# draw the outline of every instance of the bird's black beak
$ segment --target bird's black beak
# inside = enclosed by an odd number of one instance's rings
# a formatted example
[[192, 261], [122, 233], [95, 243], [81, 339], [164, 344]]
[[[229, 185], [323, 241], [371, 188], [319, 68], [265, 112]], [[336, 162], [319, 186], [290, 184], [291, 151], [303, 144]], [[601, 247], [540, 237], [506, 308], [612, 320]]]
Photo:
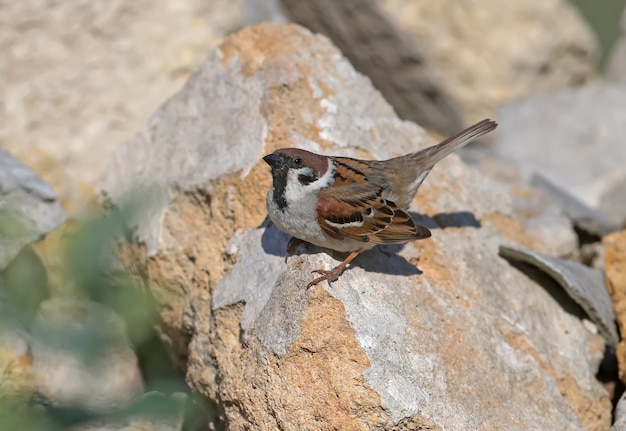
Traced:
[[271, 154], [265, 156], [263, 159], [271, 168], [275, 167], [282, 159], [280, 156], [275, 153], [271, 153]]

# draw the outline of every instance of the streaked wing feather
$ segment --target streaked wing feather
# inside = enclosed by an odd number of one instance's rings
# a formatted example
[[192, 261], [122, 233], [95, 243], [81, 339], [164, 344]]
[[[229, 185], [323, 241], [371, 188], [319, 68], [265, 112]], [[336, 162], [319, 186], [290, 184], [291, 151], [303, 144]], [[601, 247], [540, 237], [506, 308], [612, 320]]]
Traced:
[[400, 209], [391, 201], [383, 198], [384, 187], [372, 187], [372, 184], [357, 184], [321, 190], [317, 207], [319, 223], [325, 233], [334, 238], [340, 240], [346, 238], [378, 244], [403, 243], [408, 241], [430, 237], [430, 231], [425, 227], [416, 224], [407, 212]]

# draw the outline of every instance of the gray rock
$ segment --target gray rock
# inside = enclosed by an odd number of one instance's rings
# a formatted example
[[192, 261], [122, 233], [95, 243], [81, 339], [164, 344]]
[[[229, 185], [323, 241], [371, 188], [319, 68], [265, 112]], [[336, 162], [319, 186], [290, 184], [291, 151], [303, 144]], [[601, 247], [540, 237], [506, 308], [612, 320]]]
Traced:
[[602, 237], [612, 232], [620, 230], [619, 226], [601, 212], [593, 209], [589, 207], [571, 195], [566, 191], [552, 183], [541, 175], [535, 173], [531, 178], [531, 184], [547, 193], [554, 202], [561, 207], [563, 211], [573, 222], [578, 227], [582, 230], [591, 235]]
[[[152, 288], [168, 286], [163, 327], [171, 346], [184, 345], [178, 353], [187, 357], [187, 381], [199, 392], [217, 403], [232, 429], [391, 429], [395, 426], [428, 429], [582, 430], [610, 424], [610, 402], [595, 377], [604, 342], [549, 294], [498, 256], [498, 247], [507, 237], [530, 242], [540, 251], [553, 249], [548, 240], [521, 230], [507, 189], [451, 156], [433, 169], [410, 208], [418, 221], [432, 228], [433, 238], [399, 247], [378, 247], [358, 257], [337, 282], [306, 289], [312, 270], [334, 266], [338, 261], [315, 247], [303, 246], [285, 264], [282, 258], [288, 237], [264, 222], [265, 196], [271, 178], [261, 156], [279, 147], [297, 146], [321, 152], [382, 159], [432, 145], [423, 128], [400, 119], [369, 82], [327, 40], [300, 27], [267, 24], [248, 28], [226, 40], [192, 76], [185, 88], [155, 112], [142, 132], [117, 150], [103, 186], [116, 202], [123, 202], [126, 193], [158, 177], [166, 190], [137, 221], [136, 243], [146, 246], [139, 257]], [[569, 400], [584, 398], [584, 407]]]
[[624, 227], [626, 227], [626, 168], [621, 173], [612, 178], [607, 181], [607, 185], [599, 198], [598, 208], [607, 215], [615, 222]]
[[134, 351], [130, 345], [123, 320], [107, 307], [86, 300], [54, 298], [42, 302], [33, 326], [32, 358], [38, 392], [53, 405], [64, 407], [79, 407], [98, 413], [105, 413], [127, 406], [143, 393], [143, 382]]
[[13, 258], [19, 253], [23, 246], [38, 240], [46, 234], [65, 222], [68, 216], [58, 201], [52, 188], [35, 173], [7, 152], [0, 148], [0, 271], [6, 268]]
[[494, 148], [500, 157], [518, 166], [523, 177], [527, 180], [536, 172], [592, 207], [597, 207], [600, 197], [615, 175], [622, 175], [626, 165], [626, 148], [621, 137], [623, 125], [626, 121], [626, 86], [600, 85], [593, 87], [570, 90], [543, 96], [536, 96], [504, 106], [498, 115], [500, 126], [497, 132], [497, 144]]
[[576, 263], [554, 258], [516, 245], [501, 245], [499, 253], [505, 257], [528, 263], [536, 267], [554, 279], [581, 308], [586, 312], [589, 317], [598, 327], [600, 332], [610, 346], [615, 348], [619, 339], [615, 322], [615, 315], [612, 308], [612, 300], [605, 287], [604, 276], [601, 271]]

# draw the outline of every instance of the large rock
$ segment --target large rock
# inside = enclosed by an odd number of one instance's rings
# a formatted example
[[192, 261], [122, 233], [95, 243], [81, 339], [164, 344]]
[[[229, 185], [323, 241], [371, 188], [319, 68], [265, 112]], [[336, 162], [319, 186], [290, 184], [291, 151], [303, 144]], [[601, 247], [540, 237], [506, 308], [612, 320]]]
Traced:
[[612, 85], [600, 85], [592, 87], [568, 90], [548, 95], [536, 96], [505, 106], [500, 110], [499, 119], [501, 126], [498, 131], [496, 150], [499, 156], [517, 166], [524, 178], [529, 179], [535, 171], [592, 207], [598, 206], [602, 196], [613, 188], [626, 174], [626, 147], [621, 136], [623, 125], [626, 120], [626, 86]]
[[433, 229], [433, 238], [400, 247], [380, 247], [360, 256], [338, 282], [305, 290], [313, 269], [328, 268], [337, 261], [313, 246], [299, 247], [299, 255], [282, 262], [288, 237], [267, 223], [264, 200], [272, 178], [261, 156], [279, 147], [297, 146], [330, 153], [382, 159], [433, 144], [423, 128], [400, 120], [366, 78], [356, 72], [327, 39], [296, 26], [266, 24], [246, 29], [224, 41], [192, 76], [184, 88], [157, 111], [136, 137], [118, 148], [102, 186], [114, 203], [123, 204], [129, 193], [149, 193], [144, 210], [135, 219], [135, 242], [121, 254], [125, 264], [150, 280], [154, 295], [164, 303], [162, 336], [175, 348], [192, 387], [217, 403], [228, 429], [447, 429], [572, 430], [609, 428], [611, 407], [606, 393], [594, 377], [604, 346], [602, 339], [576, 316], [560, 306], [559, 295], [552, 295], [498, 256], [498, 245], [510, 241], [544, 253], [555, 248], [550, 237], [528, 234], [514, 214], [507, 190], [462, 163], [453, 155], [432, 171], [412, 206], [416, 218]]
[[17, 2], [0, 2], [0, 25], [2, 29], [0, 48], [4, 58], [0, 65], [0, 146], [12, 152], [52, 184], [69, 210], [80, 209], [92, 195], [92, 183], [101, 176], [114, 147], [141, 126], [154, 109], [181, 86], [209, 49], [213, 47], [228, 33], [241, 28], [243, 20], [242, 1], [218, 0], [164, 1], [156, 8], [150, 0], [71, 0], [64, 2], [62, 8], [55, 0], [25, 0]]
[[454, 0], [326, 0], [311, 2], [296, 0], [281, 0], [286, 12], [297, 22], [329, 36], [361, 72], [368, 75], [401, 116], [443, 133], [450, 133], [450, 125], [458, 128], [458, 116], [449, 115], [456, 108], [467, 123], [493, 115], [499, 105], [526, 95], [585, 84], [593, 79], [597, 50], [593, 34], [573, 5], [565, 0], [524, 0], [507, 3], [505, 8], [499, 0], [476, 0], [459, 2]]

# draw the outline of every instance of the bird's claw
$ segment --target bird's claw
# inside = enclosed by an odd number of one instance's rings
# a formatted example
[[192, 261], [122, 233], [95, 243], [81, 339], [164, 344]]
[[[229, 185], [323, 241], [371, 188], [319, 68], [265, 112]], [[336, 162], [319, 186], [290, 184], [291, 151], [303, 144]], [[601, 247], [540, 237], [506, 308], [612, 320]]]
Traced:
[[329, 285], [333, 282], [337, 281], [339, 277], [345, 268], [336, 267], [331, 270], [314, 270], [310, 272], [313, 274], [321, 274], [321, 276], [314, 279], [314, 280], [307, 284], [307, 289], [312, 287], [325, 280], [328, 280]]

